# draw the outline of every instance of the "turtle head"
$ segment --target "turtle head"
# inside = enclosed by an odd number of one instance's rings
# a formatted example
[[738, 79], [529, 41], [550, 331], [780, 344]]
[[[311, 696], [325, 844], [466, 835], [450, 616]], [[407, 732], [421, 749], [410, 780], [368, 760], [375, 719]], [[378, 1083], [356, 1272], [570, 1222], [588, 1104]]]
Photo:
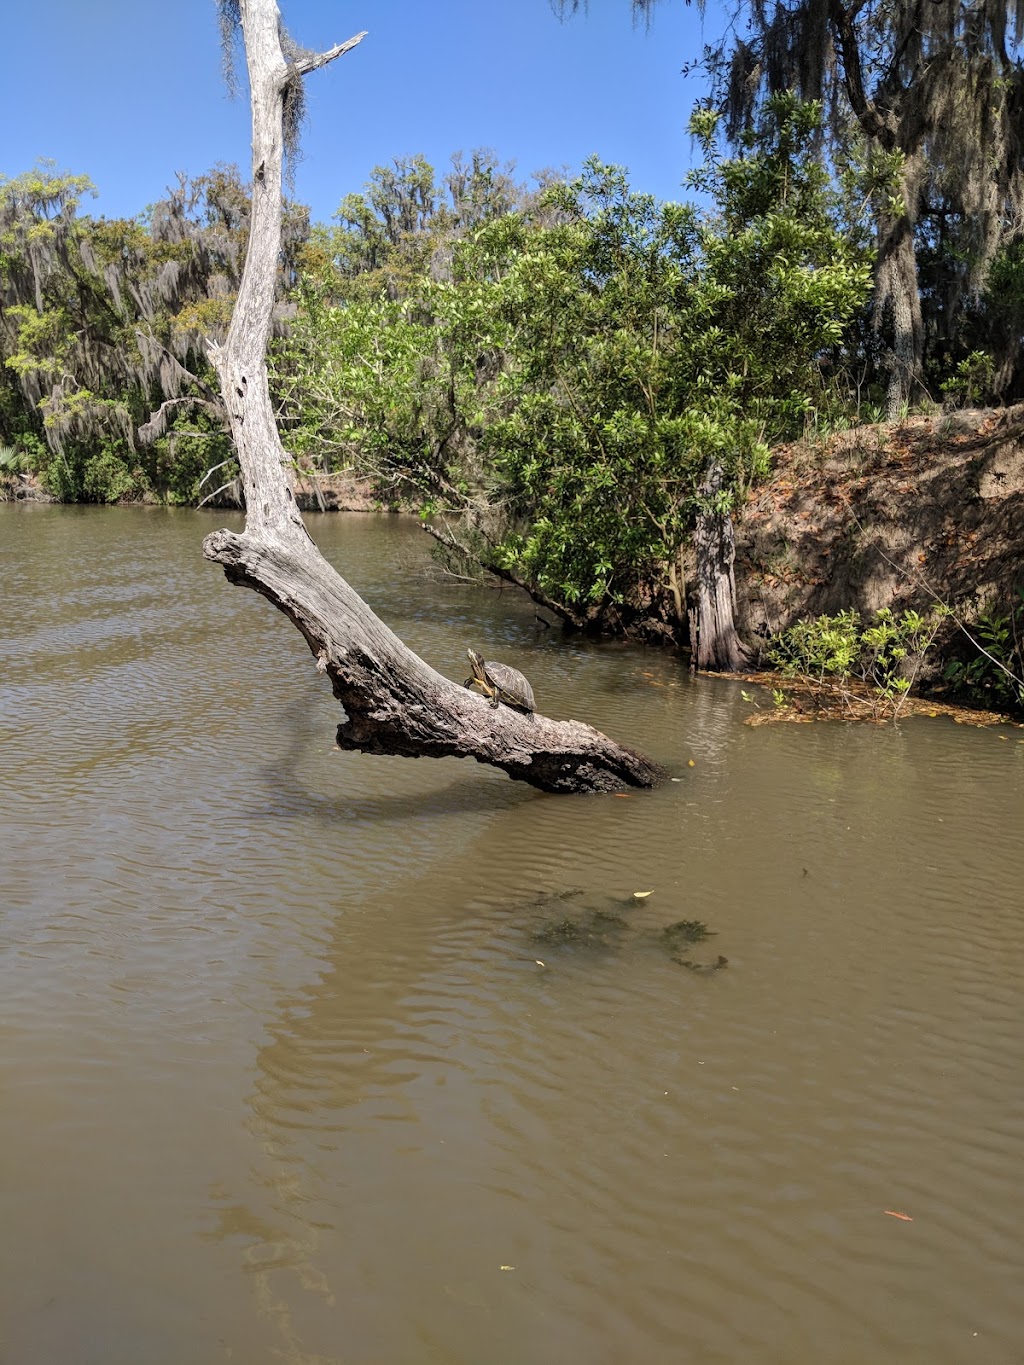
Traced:
[[474, 676], [482, 680], [485, 678], [486, 670], [486, 664], [483, 656], [471, 648], [466, 651], [473, 670]]

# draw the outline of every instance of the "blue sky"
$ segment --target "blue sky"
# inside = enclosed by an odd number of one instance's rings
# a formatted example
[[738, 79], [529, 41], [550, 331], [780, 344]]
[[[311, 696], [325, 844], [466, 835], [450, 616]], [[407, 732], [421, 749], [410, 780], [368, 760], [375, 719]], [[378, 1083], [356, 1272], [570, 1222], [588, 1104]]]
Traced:
[[[560, 23], [544, 0], [279, 0], [285, 24], [302, 46], [326, 48], [364, 28], [370, 35], [356, 51], [307, 79], [309, 114], [295, 196], [312, 207], [314, 219], [328, 220], [345, 194], [361, 188], [374, 165], [418, 152], [444, 167], [452, 151], [488, 147], [516, 164], [521, 177], [544, 167], [578, 166], [591, 153], [629, 167], [634, 188], [675, 199], [693, 156], [685, 121], [702, 88], [697, 77], [683, 78], [680, 67], [700, 53], [706, 32], [696, 9], [679, 0], [662, 0], [649, 29], [632, 24], [628, 0], [590, 0], [589, 12]], [[17, 175], [43, 156], [92, 179], [100, 192], [90, 211], [108, 216], [133, 215], [160, 196], [178, 170], [197, 175], [219, 161], [248, 165], [248, 106], [243, 96], [231, 102], [224, 91], [214, 0], [23, 0], [5, 6], [6, 67], [0, 89], [0, 125], [4, 130], [0, 174]]]

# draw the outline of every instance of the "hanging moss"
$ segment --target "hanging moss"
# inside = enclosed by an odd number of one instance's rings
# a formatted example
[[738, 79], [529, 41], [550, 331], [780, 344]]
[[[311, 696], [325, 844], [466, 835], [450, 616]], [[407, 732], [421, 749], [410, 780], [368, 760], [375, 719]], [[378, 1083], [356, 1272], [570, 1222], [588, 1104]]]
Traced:
[[[243, 266], [249, 230], [250, 204], [237, 170], [222, 165], [192, 181], [181, 175], [142, 221], [92, 219], [77, 212], [82, 196], [92, 189], [88, 181], [42, 166], [13, 180], [0, 180], [0, 363], [7, 378], [2, 436], [31, 431], [45, 441], [47, 480], [61, 498], [99, 497], [98, 489], [123, 484], [123, 480], [85, 479], [87, 459], [101, 447], [134, 452], [125, 462], [136, 488], [140, 484], [132, 472], [141, 459], [156, 489], [172, 487], [167, 456], [178, 448], [164, 449], [158, 468], [151, 444], [197, 412], [217, 430], [225, 418], [211, 377], [206, 350], [208, 339], [223, 340]], [[293, 257], [308, 234], [308, 213], [291, 208], [287, 249]]]
[[241, 29], [240, 0], [216, 0], [222, 51], [222, 71], [229, 92], [233, 95], [237, 92], [236, 66], [235, 61], [238, 41]]

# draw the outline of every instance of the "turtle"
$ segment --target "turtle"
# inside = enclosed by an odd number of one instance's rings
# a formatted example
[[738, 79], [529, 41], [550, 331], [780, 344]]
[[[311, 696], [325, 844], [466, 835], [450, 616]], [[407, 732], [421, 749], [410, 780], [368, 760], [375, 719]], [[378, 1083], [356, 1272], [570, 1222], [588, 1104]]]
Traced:
[[535, 708], [534, 695], [531, 685], [522, 673], [512, 667], [492, 661], [487, 661], [473, 649], [469, 649], [468, 654], [473, 672], [464, 685], [468, 688], [476, 690], [489, 699], [491, 706], [495, 708], [502, 702], [515, 709], [532, 714]]

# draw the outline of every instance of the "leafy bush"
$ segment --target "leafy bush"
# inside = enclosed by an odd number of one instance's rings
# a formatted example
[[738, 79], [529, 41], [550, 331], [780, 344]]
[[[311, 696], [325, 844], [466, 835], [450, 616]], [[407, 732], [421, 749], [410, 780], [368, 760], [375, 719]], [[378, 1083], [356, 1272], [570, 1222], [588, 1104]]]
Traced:
[[82, 466], [81, 487], [84, 501], [109, 503], [140, 500], [149, 490], [149, 483], [145, 473], [139, 465], [134, 449], [114, 441], [103, 441], [98, 452], [84, 461]]
[[959, 362], [950, 377], [941, 383], [940, 387], [948, 407], [965, 407], [974, 406], [992, 392], [994, 373], [994, 363], [991, 356], [984, 351], [976, 350]]
[[982, 648], [968, 661], [954, 660], [947, 665], [943, 675], [954, 691], [974, 703], [997, 709], [1008, 708], [1024, 711], [1024, 589], [1017, 588], [1016, 599], [1007, 613], [1000, 612], [994, 604], [988, 604], [970, 624], [968, 632]]
[[224, 478], [200, 486], [206, 473], [234, 457], [234, 448], [229, 436], [215, 419], [202, 410], [183, 411], [176, 415], [167, 434], [154, 442], [153, 446], [143, 452], [143, 467], [150, 485], [158, 497], [172, 505], [195, 505], [205, 493], [212, 492]]
[[52, 495], [62, 502], [84, 502], [107, 503], [139, 500], [151, 490], [149, 480], [133, 447], [114, 438], [105, 438], [94, 442], [69, 442], [57, 452], [47, 450], [41, 466], [42, 483]]
[[865, 626], [858, 612], [853, 610], [796, 623], [775, 639], [766, 654], [780, 671], [807, 684], [816, 698], [837, 702], [844, 711], [897, 716], [949, 610], [939, 607], [926, 616], [910, 609], [898, 615], [888, 608], [879, 611], [870, 625]]

